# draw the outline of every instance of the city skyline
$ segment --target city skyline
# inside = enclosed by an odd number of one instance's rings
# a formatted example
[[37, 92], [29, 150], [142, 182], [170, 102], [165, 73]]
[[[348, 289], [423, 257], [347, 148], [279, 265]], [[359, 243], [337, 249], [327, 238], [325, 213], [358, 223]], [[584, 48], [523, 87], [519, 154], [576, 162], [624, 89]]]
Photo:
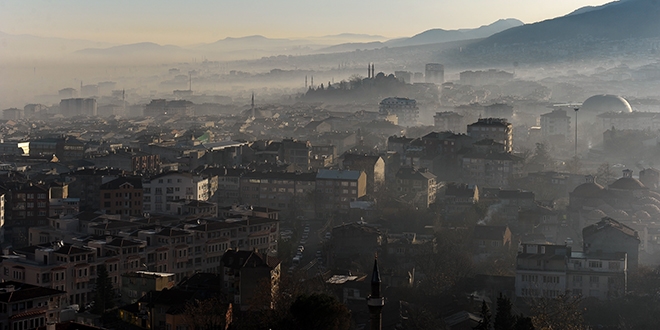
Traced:
[[190, 2], [163, 3], [152, 0], [136, 2], [120, 1], [91, 3], [78, 0], [69, 0], [60, 2], [40, 1], [21, 2], [13, 1], [0, 3], [0, 31], [11, 34], [26, 34], [38, 36], [89, 40], [114, 44], [123, 44], [149, 41], [161, 44], [189, 45], [212, 42], [229, 37], [260, 35], [271, 38], [310, 38], [347, 33], [377, 35], [386, 39], [409, 36], [431, 29], [439, 28], [444, 29], [474, 28], [492, 23], [500, 19], [515, 18], [527, 24], [565, 15], [581, 7], [602, 5], [609, 1], [569, 0], [547, 0], [537, 1], [515, 0], [498, 0], [492, 1], [470, 0], [459, 3], [444, 1], [418, 0], [403, 2], [393, 0], [352, 2], [345, 0], [324, 3], [289, 0], [273, 2], [227, 0], [218, 2], [205, 0]]

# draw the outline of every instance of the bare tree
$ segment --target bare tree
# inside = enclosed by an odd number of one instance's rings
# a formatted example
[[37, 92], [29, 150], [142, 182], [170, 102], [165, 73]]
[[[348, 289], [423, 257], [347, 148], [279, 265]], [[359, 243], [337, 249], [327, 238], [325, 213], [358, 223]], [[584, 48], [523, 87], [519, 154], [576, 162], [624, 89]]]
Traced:
[[198, 330], [227, 330], [232, 321], [232, 305], [219, 298], [216, 297], [202, 300], [197, 299], [187, 302], [184, 309], [183, 316], [184, 322], [188, 325], [189, 329]]

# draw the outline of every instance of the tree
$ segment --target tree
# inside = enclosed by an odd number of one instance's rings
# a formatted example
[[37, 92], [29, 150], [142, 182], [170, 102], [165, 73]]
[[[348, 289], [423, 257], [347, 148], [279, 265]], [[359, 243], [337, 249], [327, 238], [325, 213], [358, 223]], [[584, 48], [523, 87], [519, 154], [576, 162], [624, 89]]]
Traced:
[[350, 312], [345, 305], [341, 303], [334, 297], [327, 294], [315, 294], [299, 296], [291, 306], [290, 310], [293, 321], [294, 328], [299, 329], [307, 329], [334, 330], [349, 329], [351, 326], [351, 316]]
[[115, 306], [115, 293], [112, 282], [106, 269], [105, 265], [99, 265], [97, 269], [97, 275], [95, 291], [95, 295], [94, 304], [91, 311], [95, 314], [103, 314], [107, 310]]
[[516, 323], [514, 329], [515, 330], [535, 330], [535, 328], [531, 317], [526, 317], [521, 314], [516, 317]]
[[491, 324], [491, 314], [487, 304], [486, 304], [485, 300], [482, 300], [482, 305], [480, 315], [482, 319], [479, 322], [477, 326], [472, 329], [476, 330], [490, 330]]
[[219, 298], [215, 297], [202, 300], [197, 299], [187, 302], [183, 314], [184, 321], [190, 330], [215, 330], [226, 329], [231, 321], [231, 314], [232, 312], [231, 305]]
[[515, 317], [512, 313], [512, 304], [510, 300], [500, 292], [500, 293], [497, 299], [496, 314], [495, 319], [493, 324], [495, 330], [513, 330], [516, 322]]
[[555, 299], [545, 298], [538, 299], [532, 307], [532, 311], [533, 315], [532, 320], [536, 329], [543, 330], [563, 329], [564, 330], [582, 330], [587, 329], [579, 306], [581, 301], [580, 298], [565, 295], [561, 295]]
[[579, 157], [572, 157], [570, 160], [565, 162], [565, 171], [566, 171], [573, 174], [579, 174], [580, 171], [582, 167], [582, 163], [580, 161]]
[[609, 163], [604, 163], [599, 166], [597, 170], [596, 177], [597, 182], [601, 184], [606, 186], [614, 182], [616, 179], [615, 173], [613, 172], [612, 168]]
[[555, 161], [550, 155], [548, 148], [545, 144], [541, 143], [536, 143], [536, 147], [533, 154], [529, 159], [527, 166], [527, 171], [530, 172], [549, 170], [555, 170]]

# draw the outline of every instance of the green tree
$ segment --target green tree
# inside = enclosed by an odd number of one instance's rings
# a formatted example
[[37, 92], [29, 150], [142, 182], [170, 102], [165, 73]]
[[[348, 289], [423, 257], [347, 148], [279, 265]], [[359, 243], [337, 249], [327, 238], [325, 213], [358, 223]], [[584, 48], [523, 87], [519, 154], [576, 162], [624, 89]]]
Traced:
[[105, 265], [99, 265], [97, 269], [97, 275], [95, 291], [95, 295], [94, 304], [91, 311], [96, 314], [103, 314], [107, 310], [115, 306], [114, 298], [115, 300], [115, 293], [112, 282], [106, 269]]
[[490, 330], [491, 324], [491, 314], [488, 306], [485, 301], [486, 300], [482, 300], [482, 305], [480, 315], [482, 319], [479, 321], [478, 325], [473, 328], [473, 329], [478, 330]]
[[509, 298], [505, 297], [500, 291], [500, 293], [497, 299], [496, 313], [493, 325], [494, 325], [494, 330], [513, 330], [516, 322], [515, 317], [512, 313], [512, 304]]
[[291, 306], [290, 311], [293, 318], [293, 326], [297, 329], [305, 329], [334, 330], [349, 329], [351, 326], [351, 316], [350, 312], [345, 305], [341, 303], [334, 297], [327, 294], [315, 294], [299, 296]]

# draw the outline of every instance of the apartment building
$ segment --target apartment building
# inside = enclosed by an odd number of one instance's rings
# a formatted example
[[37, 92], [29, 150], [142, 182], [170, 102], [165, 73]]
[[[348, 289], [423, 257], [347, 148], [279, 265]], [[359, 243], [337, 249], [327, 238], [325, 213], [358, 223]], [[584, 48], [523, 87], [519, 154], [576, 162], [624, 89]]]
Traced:
[[142, 214], [143, 204], [143, 190], [141, 178], [121, 177], [105, 183], [101, 185], [100, 190], [101, 212], [109, 214], [127, 215], [138, 216]]
[[170, 206], [167, 202], [183, 199], [207, 201], [209, 197], [208, 179], [188, 173], [178, 172], [167, 172], [155, 176], [142, 183], [144, 195], [143, 200], [143, 211], [146, 213], [168, 213]]
[[395, 192], [401, 200], [409, 203], [415, 207], [424, 209], [429, 207], [436, 199], [436, 192], [437, 184], [435, 175], [426, 169], [416, 169], [408, 166], [400, 168], [396, 175]]
[[258, 293], [260, 282], [264, 279], [269, 279], [268, 284], [271, 290], [271, 297], [270, 301], [263, 301], [264, 308], [273, 308], [272, 303], [273, 299], [278, 293], [281, 261], [279, 259], [251, 251], [243, 250], [230, 250], [224, 253], [222, 260], [222, 269], [224, 288], [232, 299], [234, 304], [240, 307], [240, 310], [247, 311], [257, 300], [253, 299]]
[[504, 144], [507, 152], [512, 152], [513, 130], [513, 126], [506, 119], [500, 118], [481, 118], [475, 123], [469, 124], [467, 127], [467, 135], [471, 137], [476, 141], [487, 139], [491, 139], [498, 143]]
[[551, 298], [566, 294], [583, 297], [591, 297], [603, 300], [625, 296], [627, 282], [627, 256], [625, 252], [609, 253], [598, 252], [594, 253], [573, 252], [569, 246], [548, 244], [529, 244], [523, 244], [517, 258], [515, 288], [517, 297], [534, 298], [544, 297]]
[[13, 281], [64, 291], [68, 294], [65, 300], [67, 304], [78, 304], [83, 305], [92, 301], [96, 276], [97, 258], [97, 250], [91, 247], [59, 242], [40, 244], [13, 250], [14, 254], [2, 255], [2, 267], [3, 271], [0, 277], [3, 281]]
[[337, 211], [341, 213], [348, 213], [350, 206], [350, 202], [358, 199], [367, 194], [367, 176], [364, 171], [341, 170], [327, 170], [323, 169], [318, 171], [316, 178], [316, 212], [317, 216], [322, 217], [330, 213]]
[[60, 322], [60, 313], [65, 306], [66, 308], [65, 300], [66, 292], [59, 290], [24, 283], [15, 281], [6, 281], [0, 284], [0, 328], [10, 330], [24, 330], [33, 329]]
[[311, 195], [315, 190], [317, 177], [315, 173], [268, 172], [251, 172], [243, 175], [240, 179], [240, 199], [243, 204], [254, 205], [279, 209], [282, 213], [300, 215], [306, 214], [310, 215], [313, 214], [313, 201]]

